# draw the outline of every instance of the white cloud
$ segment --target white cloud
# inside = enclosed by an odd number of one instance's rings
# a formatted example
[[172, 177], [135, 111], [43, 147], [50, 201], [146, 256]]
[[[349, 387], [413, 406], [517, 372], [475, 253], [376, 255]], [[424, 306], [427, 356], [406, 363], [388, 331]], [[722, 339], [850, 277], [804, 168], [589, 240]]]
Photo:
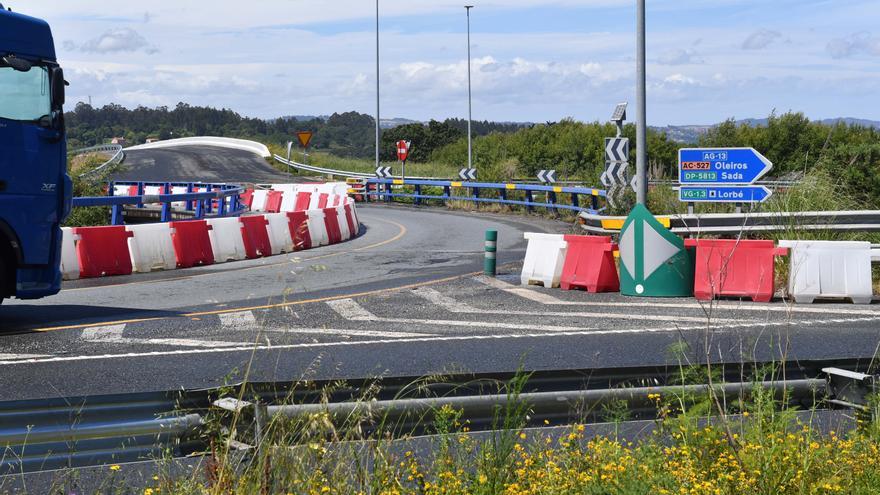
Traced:
[[762, 49], [768, 46], [781, 36], [780, 32], [762, 28], [755, 31], [744, 40], [741, 48], [748, 50], [757, 50]]
[[661, 54], [657, 62], [664, 65], [675, 65], [698, 64], [702, 64], [703, 60], [698, 56], [694, 50], [690, 49], [671, 49]]
[[[109, 29], [99, 36], [89, 40], [79, 45], [78, 49], [84, 52], [103, 54], [125, 52], [133, 52], [142, 50], [148, 53], [156, 53], [158, 49], [150, 45], [146, 39], [133, 29], [126, 27]], [[65, 49], [71, 50], [77, 47], [74, 42], [69, 41], [65, 41], [64, 45]]]
[[870, 34], [866, 32], [859, 32], [851, 35], [845, 38], [837, 38], [833, 39], [827, 44], [826, 49], [833, 58], [837, 59], [844, 58], [859, 54], [864, 54], [876, 56], [880, 56], [880, 38], [872, 38]]

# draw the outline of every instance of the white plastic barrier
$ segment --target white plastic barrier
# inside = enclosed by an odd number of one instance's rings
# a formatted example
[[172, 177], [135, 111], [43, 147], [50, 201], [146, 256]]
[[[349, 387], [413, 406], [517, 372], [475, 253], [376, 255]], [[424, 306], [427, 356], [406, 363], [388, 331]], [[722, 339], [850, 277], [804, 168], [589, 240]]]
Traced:
[[297, 184], [274, 184], [271, 186], [271, 190], [280, 191], [283, 193], [280, 209], [281, 212], [289, 212], [294, 211], [296, 202]]
[[293, 252], [294, 248], [292, 237], [290, 233], [288, 218], [285, 212], [269, 214], [264, 215], [268, 222], [267, 229], [273, 255], [279, 254], [283, 252]]
[[329, 244], [329, 238], [326, 227], [324, 211], [319, 209], [311, 209], [306, 212], [308, 217], [307, 223], [312, 247], [320, 246]]
[[232, 260], [241, 260], [245, 259], [246, 255], [241, 229], [241, 223], [237, 217], [231, 217], [227, 218], [216, 218], [207, 220], [207, 223], [213, 227], [209, 231], [209, 236], [216, 264]]
[[858, 304], [870, 304], [873, 296], [871, 261], [880, 261], [880, 248], [872, 249], [870, 242], [849, 241], [780, 240], [778, 246], [791, 248], [788, 291], [796, 303], [811, 303], [817, 298], [847, 298]]
[[567, 243], [562, 235], [535, 233], [524, 233], [524, 238], [529, 241], [521, 274], [521, 282], [523, 286], [535, 283], [540, 283], [549, 288], [559, 286], [565, 257], [567, 249]]
[[311, 210], [317, 210], [319, 203], [321, 194], [325, 194], [317, 188], [311, 192], [309, 207], [306, 209]]
[[[172, 186], [171, 191], [172, 194], [187, 194], [187, 186]], [[187, 206], [185, 201], [177, 201], [171, 203], [172, 207], [175, 208], [183, 209]]]
[[172, 230], [168, 223], [157, 223], [126, 226], [126, 230], [135, 234], [127, 239], [133, 271], [144, 273], [154, 270], [169, 270], [177, 268], [172, 238]]
[[75, 246], [76, 237], [73, 233], [71, 227], [62, 227], [62, 244], [60, 269], [64, 280], [73, 280], [79, 278], [80, 272], [79, 264]]
[[255, 189], [253, 192], [253, 198], [251, 206], [251, 211], [264, 211], [268, 197], [268, 190], [262, 189]]
[[131, 188], [131, 186], [121, 185], [114, 185], [114, 196], [130, 196]]
[[344, 206], [339, 206], [335, 208], [337, 215], [337, 220], [340, 228], [341, 240], [347, 240], [351, 238], [351, 233], [350, 231]]

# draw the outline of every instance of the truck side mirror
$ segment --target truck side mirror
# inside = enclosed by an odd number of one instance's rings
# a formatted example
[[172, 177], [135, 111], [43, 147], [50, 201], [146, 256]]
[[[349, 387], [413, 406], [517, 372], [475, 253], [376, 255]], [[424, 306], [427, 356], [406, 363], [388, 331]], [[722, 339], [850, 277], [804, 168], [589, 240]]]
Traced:
[[51, 87], [53, 108], [61, 109], [65, 102], [65, 85], [63, 69], [59, 67], [53, 67], [51, 70]]

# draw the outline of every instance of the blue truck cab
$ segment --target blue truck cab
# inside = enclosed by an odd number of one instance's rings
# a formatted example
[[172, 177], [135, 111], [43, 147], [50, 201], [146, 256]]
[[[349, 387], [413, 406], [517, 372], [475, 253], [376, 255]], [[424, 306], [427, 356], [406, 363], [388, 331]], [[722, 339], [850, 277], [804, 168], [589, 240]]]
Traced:
[[34, 299], [57, 293], [60, 289], [61, 224], [70, 212], [72, 184], [66, 170], [66, 143], [63, 111], [65, 83], [62, 70], [57, 62], [51, 30], [45, 21], [9, 11], [0, 4], [0, 301], [7, 297]]

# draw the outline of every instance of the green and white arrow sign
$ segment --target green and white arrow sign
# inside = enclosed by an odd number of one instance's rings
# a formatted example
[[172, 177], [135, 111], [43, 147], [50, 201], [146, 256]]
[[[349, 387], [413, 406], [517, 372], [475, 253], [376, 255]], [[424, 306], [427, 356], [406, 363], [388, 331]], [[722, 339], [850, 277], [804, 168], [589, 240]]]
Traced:
[[684, 297], [693, 295], [694, 265], [692, 254], [686, 250], [683, 240], [666, 229], [644, 206], [639, 204], [630, 213], [622, 228], [619, 241], [621, 268], [620, 273], [621, 291], [623, 295], [654, 297]]

